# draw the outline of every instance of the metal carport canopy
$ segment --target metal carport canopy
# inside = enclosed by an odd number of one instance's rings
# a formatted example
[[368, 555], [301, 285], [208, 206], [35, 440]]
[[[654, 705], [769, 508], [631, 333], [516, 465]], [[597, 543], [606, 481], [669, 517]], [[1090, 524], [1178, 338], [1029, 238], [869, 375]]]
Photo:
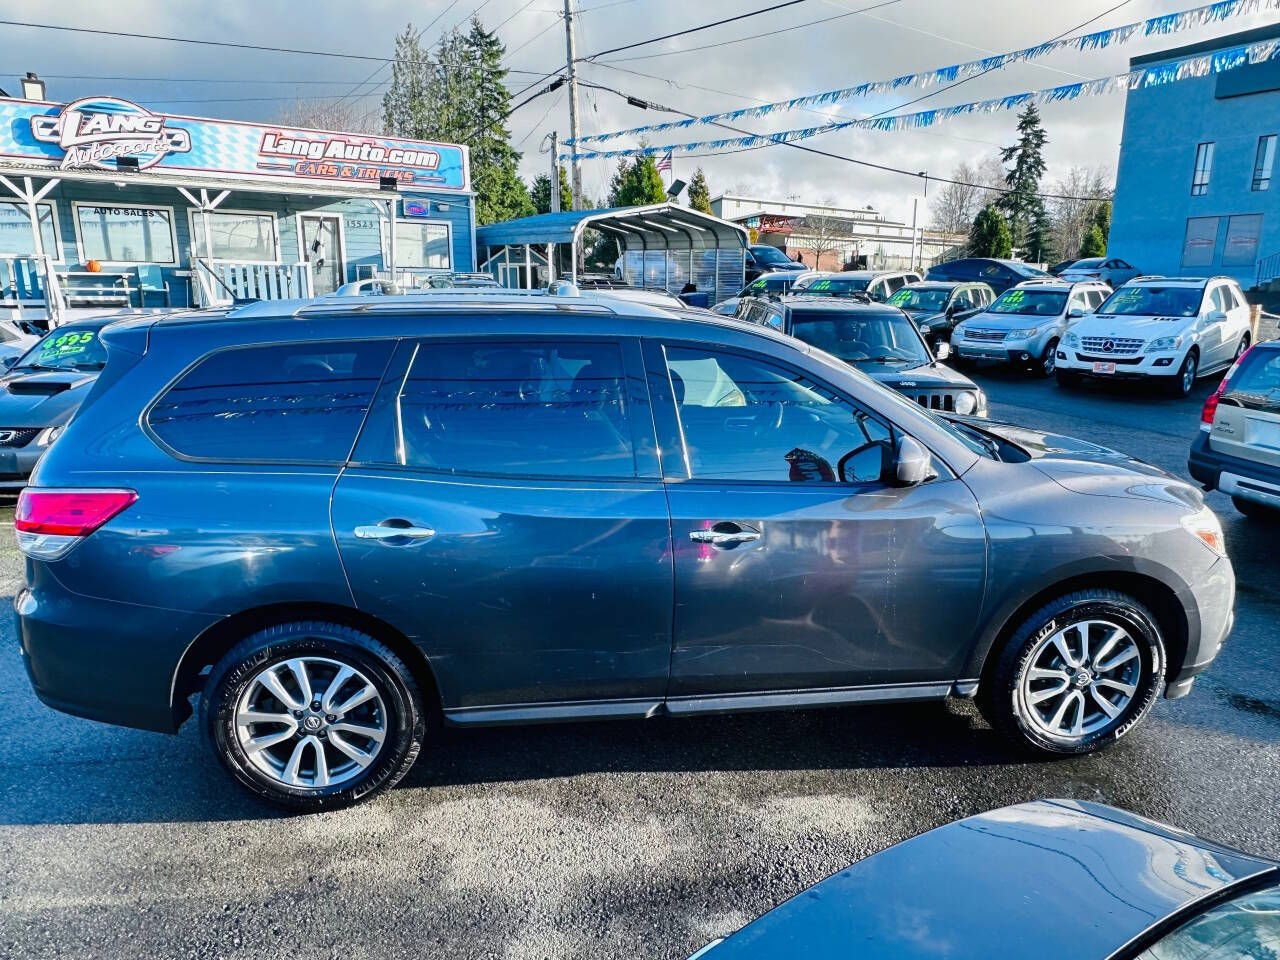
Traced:
[[747, 230], [736, 224], [671, 202], [647, 206], [610, 208], [542, 214], [480, 227], [477, 231], [477, 245], [491, 247], [577, 243], [585, 229], [594, 228], [628, 241], [624, 246], [641, 247], [648, 250], [706, 248], [746, 249], [748, 241]]

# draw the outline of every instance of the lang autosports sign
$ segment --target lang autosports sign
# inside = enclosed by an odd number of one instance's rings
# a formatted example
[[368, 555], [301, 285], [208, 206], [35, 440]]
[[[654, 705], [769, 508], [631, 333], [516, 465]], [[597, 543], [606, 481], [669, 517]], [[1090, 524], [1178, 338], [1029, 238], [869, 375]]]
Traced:
[[298, 129], [153, 113], [146, 108], [118, 98], [94, 96], [63, 105], [0, 98], [0, 166], [48, 166], [64, 170], [91, 169], [114, 172], [122, 169], [193, 174], [211, 178], [325, 181], [377, 186], [382, 178], [391, 177], [406, 185], [463, 191], [469, 187], [466, 150], [463, 146], [341, 132]]

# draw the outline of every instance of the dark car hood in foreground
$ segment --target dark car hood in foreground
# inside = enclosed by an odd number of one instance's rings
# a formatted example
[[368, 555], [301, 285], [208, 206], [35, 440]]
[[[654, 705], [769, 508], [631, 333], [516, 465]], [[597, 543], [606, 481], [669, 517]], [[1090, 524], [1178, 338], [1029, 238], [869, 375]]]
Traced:
[[1106, 806], [1078, 801], [1049, 800], [1008, 807], [946, 825], [868, 858], [810, 888], [737, 932], [705, 955], [707, 960], [798, 958], [809, 960], [866, 958], [976, 960], [1043, 960], [1047, 957], [1103, 960], [1167, 917], [1242, 880], [1276, 870], [1277, 865]]
[[0, 427], [41, 427], [57, 425], [67, 420], [82, 402], [98, 376], [98, 371], [34, 371], [26, 373], [12, 372], [0, 378]]

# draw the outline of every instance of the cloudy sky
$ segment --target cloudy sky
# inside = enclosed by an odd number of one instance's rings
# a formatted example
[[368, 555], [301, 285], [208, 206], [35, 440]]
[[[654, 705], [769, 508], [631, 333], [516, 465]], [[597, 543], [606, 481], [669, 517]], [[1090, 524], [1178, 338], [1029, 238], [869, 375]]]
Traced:
[[[600, 59], [579, 68], [583, 79], [693, 113], [716, 112], [949, 64], [1029, 46], [1071, 31], [1088, 20], [1092, 31], [1190, 7], [1204, 0], [894, 0], [867, 14], [850, 12], [876, 0], [805, 0], [787, 9]], [[57, 4], [0, 3], [7, 19], [388, 57], [395, 34], [411, 23], [431, 36], [466, 19], [472, 10], [506, 43], [513, 91], [564, 64], [563, 0], [389, 0], [284, 2], [280, 0], [113, 0], [59, 0]], [[291, 101], [347, 96], [374, 117], [390, 71], [376, 61], [208, 47], [3, 25], [0, 32], [11, 72], [35, 71], [47, 79], [49, 98], [64, 101], [95, 93], [122, 96], [167, 112], [255, 120], [276, 120]], [[676, 174], [686, 179], [696, 163], [704, 166], [712, 191], [875, 207], [907, 219], [920, 181], [782, 147], [731, 155], [676, 160]], [[903, 133], [839, 132], [809, 142], [828, 151], [901, 168], [947, 175], [960, 161], [978, 162], [1013, 140], [1014, 116], [1006, 113], [961, 119], [923, 131]], [[1259, 26], [1268, 18], [1256, 16], [1100, 51], [1059, 55], [997, 71], [925, 100], [917, 109], [1033, 90], [1124, 71], [1131, 56]], [[576, 0], [579, 57], [765, 6], [777, 0]], [[1074, 166], [1115, 168], [1124, 108], [1123, 94], [1044, 107], [1050, 185]], [[509, 122], [528, 178], [547, 168], [538, 143], [552, 129], [569, 132], [567, 91], [562, 90], [523, 107]], [[610, 92], [588, 91], [580, 101], [583, 133], [600, 132], [671, 118], [632, 107]], [[888, 110], [922, 92], [910, 91], [838, 105], [828, 113], [854, 117]], [[799, 111], [742, 124], [757, 132], [821, 123], [821, 116]], [[584, 164], [584, 186], [592, 196], [604, 196], [612, 166], [607, 160]], [[718, 135], [699, 127], [684, 140]], [[16, 88], [16, 78], [4, 78], [0, 86]]]

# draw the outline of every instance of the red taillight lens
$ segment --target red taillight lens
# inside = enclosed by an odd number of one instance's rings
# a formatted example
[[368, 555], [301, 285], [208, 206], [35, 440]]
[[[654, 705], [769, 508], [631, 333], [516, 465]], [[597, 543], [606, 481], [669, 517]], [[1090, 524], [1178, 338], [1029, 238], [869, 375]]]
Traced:
[[1220, 399], [1222, 390], [1220, 385], [1218, 390], [1208, 397], [1205, 402], [1202, 411], [1201, 423], [1205, 424], [1212, 425]]
[[136, 491], [121, 489], [82, 490], [55, 490], [25, 489], [20, 494], [15, 513], [15, 529], [19, 532], [60, 536], [83, 537], [88, 535], [124, 510], [137, 500]]

